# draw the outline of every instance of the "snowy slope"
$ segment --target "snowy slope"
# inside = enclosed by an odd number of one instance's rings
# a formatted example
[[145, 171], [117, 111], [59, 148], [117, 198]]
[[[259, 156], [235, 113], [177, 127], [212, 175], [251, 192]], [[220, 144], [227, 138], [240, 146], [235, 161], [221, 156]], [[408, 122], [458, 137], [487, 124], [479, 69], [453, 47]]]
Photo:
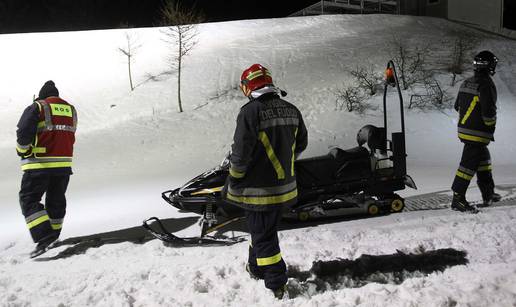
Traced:
[[[359, 288], [336, 287], [336, 291], [307, 292], [289, 301], [275, 302], [260, 282], [250, 280], [243, 271], [247, 243], [223, 248], [193, 248], [177, 250], [165, 247], [155, 240], [139, 246], [128, 242], [90, 249], [83, 255], [43, 263], [27, 260], [32, 245], [17, 204], [17, 192], [21, 175], [14, 149], [16, 120], [45, 80], [54, 80], [63, 98], [73, 103], [80, 113], [74, 172], [68, 192], [69, 208], [62, 237], [88, 235], [138, 226], [144, 218], [155, 215], [166, 218], [187, 216], [167, 206], [160, 198], [160, 193], [217, 164], [229, 149], [237, 111], [244, 101], [237, 86], [241, 70], [256, 62], [271, 68], [276, 85], [290, 92], [287, 98], [301, 109], [309, 130], [309, 146], [303, 157], [325, 154], [331, 146], [354, 147], [357, 129], [368, 123], [381, 124], [381, 111], [370, 110], [364, 116], [336, 110], [334, 91], [351, 77], [346, 71], [358, 64], [371, 63], [381, 71], [389, 58], [388, 41], [395, 32], [412, 42], [437, 41], [459, 26], [439, 19], [381, 15], [355, 16], [341, 15], [204, 24], [200, 26], [199, 45], [185, 62], [183, 97], [185, 112], [178, 114], [174, 78], [146, 82], [146, 74], [157, 75], [166, 69], [167, 47], [158, 28], [128, 30], [142, 42], [133, 71], [138, 87], [130, 93], [124, 59], [116, 50], [124, 44], [125, 30], [0, 35], [0, 65], [4, 73], [0, 76], [2, 109], [0, 116], [0, 304], [7, 306], [70, 306], [135, 306], [270, 305], [301, 306], [334, 305], [395, 306], [428, 305], [513, 306], [516, 302], [515, 207], [493, 208], [478, 216], [465, 216], [448, 211], [404, 213], [397, 215], [280, 232], [283, 254], [289, 264], [309, 269], [312, 261], [340, 258], [354, 259], [362, 254], [387, 255], [400, 250], [411, 252], [449, 247], [467, 251], [470, 263], [424, 277], [409, 278], [399, 285], [371, 283]], [[429, 112], [406, 110], [408, 170], [420, 188], [420, 192], [402, 191], [404, 196], [449, 188], [460, 157], [461, 147], [455, 136], [456, 116], [455, 111]], [[492, 49], [501, 60], [499, 72], [494, 79], [499, 91], [499, 122], [495, 142], [491, 147], [496, 183], [516, 183], [515, 149], [512, 133], [515, 129], [516, 42], [486, 35], [482, 47]], [[193, 226], [183, 234], [196, 234], [197, 229]], [[396, 123], [395, 107], [389, 122]], [[379, 104], [381, 97], [374, 97], [370, 103]]]

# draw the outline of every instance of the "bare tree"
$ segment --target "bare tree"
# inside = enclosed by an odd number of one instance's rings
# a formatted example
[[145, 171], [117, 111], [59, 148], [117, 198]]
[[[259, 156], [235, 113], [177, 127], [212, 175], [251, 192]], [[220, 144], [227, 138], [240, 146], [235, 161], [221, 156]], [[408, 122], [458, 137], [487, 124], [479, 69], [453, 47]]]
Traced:
[[408, 88], [406, 80], [406, 73], [408, 69], [407, 66], [408, 57], [408, 53], [406, 45], [404, 41], [400, 38], [395, 36], [391, 41], [393, 45], [394, 55], [394, 59], [397, 64], [398, 68], [399, 76], [402, 81], [402, 86], [405, 90]]
[[361, 115], [369, 107], [365, 102], [366, 98], [362, 90], [358, 88], [353, 84], [345, 84], [344, 87], [335, 91], [336, 101], [336, 109], [341, 110], [346, 108], [348, 112], [353, 112], [353, 111], [357, 112]]
[[183, 112], [181, 96], [181, 76], [184, 58], [193, 50], [197, 43], [197, 26], [203, 19], [201, 15], [194, 10], [189, 10], [185, 9], [180, 5], [180, 1], [167, 0], [161, 12], [162, 14], [163, 24], [167, 27], [163, 32], [165, 35], [165, 42], [171, 46], [171, 50], [172, 52], [169, 58], [169, 63], [171, 70], [177, 70], [177, 87], [179, 112]]
[[454, 33], [452, 44], [453, 46], [452, 48], [451, 61], [449, 64], [448, 69], [452, 74], [451, 86], [454, 86], [456, 82], [457, 76], [462, 74], [465, 69], [465, 64], [471, 59], [471, 55], [480, 42], [480, 38], [472, 33], [467, 32], [463, 31]]
[[392, 41], [394, 53], [394, 59], [398, 67], [398, 73], [402, 84], [402, 88], [406, 90], [415, 83], [423, 81], [430, 76], [425, 69], [425, 60], [427, 56], [429, 47], [415, 45], [413, 48], [408, 47], [407, 41], [395, 36]]
[[358, 66], [353, 70], [350, 71], [350, 74], [357, 80], [358, 86], [368, 91], [371, 96], [375, 94], [378, 88], [379, 80], [381, 80], [381, 76], [376, 72], [374, 67], [375, 66], [371, 65], [367, 68], [362, 66]]
[[422, 85], [423, 89], [424, 88], [421, 92], [412, 94], [410, 100], [408, 107], [409, 109], [413, 108], [417, 108], [422, 110], [434, 108], [435, 109], [443, 109], [450, 106], [447, 104], [445, 104], [449, 99], [448, 95], [442, 88], [438, 80], [434, 78], [427, 78]]
[[135, 37], [130, 34], [131, 33], [126, 32], [125, 34], [126, 40], [126, 46], [122, 47], [119, 47], [118, 49], [120, 53], [127, 57], [128, 71], [129, 80], [131, 91], [133, 91], [135, 87], [133, 86], [132, 73], [131, 66], [133, 59], [134, 56], [136, 52], [141, 46], [141, 44], [138, 44]]

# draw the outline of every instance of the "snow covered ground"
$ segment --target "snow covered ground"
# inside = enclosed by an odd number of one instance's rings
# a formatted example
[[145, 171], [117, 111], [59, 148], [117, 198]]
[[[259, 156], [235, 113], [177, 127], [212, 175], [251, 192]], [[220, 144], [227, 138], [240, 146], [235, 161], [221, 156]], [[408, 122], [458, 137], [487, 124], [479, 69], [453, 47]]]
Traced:
[[[386, 43], [396, 33], [411, 42], [437, 42], [459, 26], [440, 19], [380, 15], [354, 16], [339, 15], [201, 24], [198, 46], [186, 60], [183, 78], [183, 100], [185, 112], [178, 114], [174, 78], [146, 82], [146, 74], [157, 75], [166, 69], [167, 47], [158, 28], [128, 30], [142, 42], [133, 70], [138, 88], [129, 92], [125, 60], [116, 50], [125, 43], [125, 30], [0, 35], [1, 92], [0, 136], [0, 306], [416, 306], [516, 306], [516, 206], [490, 208], [478, 215], [465, 215], [446, 210], [412, 212], [281, 231], [280, 238], [283, 255], [288, 264], [307, 271], [315, 260], [356, 259], [362, 254], [389, 255], [401, 251], [415, 254], [447, 247], [466, 251], [469, 263], [429, 274], [407, 274], [401, 281], [371, 282], [358, 288], [338, 279], [325, 292], [311, 288], [288, 300], [276, 301], [260, 282], [251, 280], [244, 271], [247, 242], [227, 247], [169, 248], [156, 240], [140, 244], [126, 242], [87, 249], [83, 254], [45, 262], [30, 260], [27, 255], [33, 247], [18, 206], [17, 195], [21, 173], [14, 148], [16, 123], [21, 113], [46, 80], [54, 80], [63, 98], [74, 104], [79, 111], [79, 131], [77, 135], [75, 166], [68, 193], [69, 204], [62, 237], [67, 238], [117, 231], [127, 234], [146, 217], [183, 218], [191, 215], [179, 213], [161, 200], [160, 193], [183, 183], [195, 175], [217, 164], [229, 149], [237, 111], [245, 101], [237, 87], [241, 71], [254, 63], [260, 63], [271, 69], [276, 85], [288, 91], [288, 100], [296, 104], [303, 114], [309, 131], [309, 146], [303, 157], [325, 154], [331, 146], [354, 147], [356, 132], [365, 124], [381, 124], [382, 116], [380, 110], [368, 110], [364, 116], [336, 110], [334, 91], [352, 77], [347, 71], [359, 64], [373, 64], [381, 72], [390, 56]], [[401, 191], [402, 196], [449, 189], [460, 158], [461, 145], [455, 137], [456, 115], [453, 110], [435, 111], [406, 110], [408, 169], [419, 187], [418, 191]], [[500, 58], [499, 73], [494, 77], [499, 93], [499, 112], [496, 142], [490, 145], [496, 184], [516, 184], [515, 144], [514, 139], [516, 107], [516, 42], [485, 34], [482, 48], [491, 49]], [[179, 234], [196, 235], [198, 230], [195, 223]], [[473, 184], [469, 198], [479, 200], [478, 191]], [[396, 125], [397, 111], [389, 113], [391, 124]], [[378, 105], [382, 97], [374, 96], [370, 103]], [[61, 247], [48, 253], [55, 255], [67, 247]], [[299, 285], [293, 280], [288, 287], [295, 290]], [[498, 192], [514, 195], [515, 191], [509, 189]], [[456, 87], [447, 90], [454, 96]], [[439, 78], [445, 84], [447, 75]]]

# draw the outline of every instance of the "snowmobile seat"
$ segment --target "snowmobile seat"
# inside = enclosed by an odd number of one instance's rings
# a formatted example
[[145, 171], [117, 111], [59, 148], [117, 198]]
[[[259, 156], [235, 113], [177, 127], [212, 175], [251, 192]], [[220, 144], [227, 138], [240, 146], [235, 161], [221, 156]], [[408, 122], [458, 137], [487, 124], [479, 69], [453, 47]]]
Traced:
[[334, 157], [337, 167], [335, 174], [335, 177], [340, 181], [350, 181], [365, 178], [370, 175], [371, 171], [371, 165], [370, 154], [366, 147], [358, 146], [347, 150], [345, 150], [338, 148], [333, 148], [329, 154]]
[[295, 162], [296, 178], [299, 185], [305, 187], [310, 187], [324, 185], [329, 185], [335, 182], [333, 175], [335, 173], [336, 167], [335, 159], [331, 155], [327, 154], [325, 155], [297, 160]]
[[352, 160], [365, 158], [369, 157], [369, 152], [366, 147], [358, 146], [353, 148], [345, 150], [336, 147], [330, 150], [329, 155], [333, 156], [334, 159], [337, 160], [337, 164], [341, 164], [348, 161]]
[[369, 151], [364, 147], [359, 146], [351, 149], [345, 150], [338, 148], [333, 148], [328, 154], [320, 156], [305, 159], [297, 160], [295, 168], [296, 169], [298, 185], [305, 187], [321, 186], [334, 184], [339, 181], [345, 181], [358, 179], [370, 174], [370, 162]]

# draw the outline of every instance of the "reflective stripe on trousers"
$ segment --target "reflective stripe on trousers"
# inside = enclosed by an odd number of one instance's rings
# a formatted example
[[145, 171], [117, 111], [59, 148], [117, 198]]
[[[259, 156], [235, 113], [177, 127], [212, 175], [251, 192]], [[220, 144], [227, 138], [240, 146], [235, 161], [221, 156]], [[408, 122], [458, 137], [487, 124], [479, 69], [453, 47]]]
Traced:
[[46, 211], [47, 210], [41, 210], [25, 218], [25, 220], [29, 229], [30, 229], [39, 225], [44, 222], [49, 221], [49, 217]]
[[277, 254], [270, 257], [260, 258], [256, 258], [257, 264], [259, 266], [263, 266], [272, 265], [277, 263], [281, 261], [282, 259], [281, 253], [277, 253]]

